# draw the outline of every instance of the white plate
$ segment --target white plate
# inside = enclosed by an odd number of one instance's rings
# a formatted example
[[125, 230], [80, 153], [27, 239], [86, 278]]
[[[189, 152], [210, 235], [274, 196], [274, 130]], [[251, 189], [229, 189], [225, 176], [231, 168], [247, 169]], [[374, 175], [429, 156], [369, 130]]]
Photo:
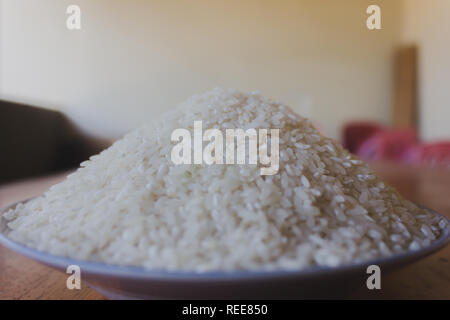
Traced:
[[[139, 267], [131, 267], [111, 265], [95, 262], [83, 261], [66, 257], [53, 255], [33, 249], [10, 239], [6, 235], [7, 228], [6, 219], [0, 216], [0, 243], [13, 251], [52, 267], [65, 272], [69, 265], [78, 265], [81, 270], [81, 279], [108, 298], [117, 299], [131, 298], [154, 299], [226, 299], [247, 298], [254, 299], [269, 298], [273, 299], [288, 298], [343, 298], [348, 290], [357, 286], [364, 287], [368, 276], [366, 272], [368, 265], [379, 265], [383, 276], [390, 271], [423, 258], [444, 247], [450, 241], [450, 228], [446, 229], [441, 236], [429, 246], [416, 251], [409, 251], [360, 263], [345, 265], [337, 267], [313, 267], [297, 271], [275, 271], [267, 272], [243, 271], [225, 272], [221, 271], [200, 273], [194, 272], [176, 272], [160, 270], [151, 270]], [[14, 207], [17, 203], [0, 210], [1, 216], [8, 209]], [[425, 208], [431, 212], [448, 221], [447, 218], [432, 210]]]

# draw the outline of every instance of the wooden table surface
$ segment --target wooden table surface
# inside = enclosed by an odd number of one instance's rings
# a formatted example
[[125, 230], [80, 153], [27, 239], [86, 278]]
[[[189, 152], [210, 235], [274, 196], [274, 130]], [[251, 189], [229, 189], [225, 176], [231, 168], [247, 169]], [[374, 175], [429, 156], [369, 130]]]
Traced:
[[[40, 264], [17, 254], [0, 245], [0, 299], [104, 299], [101, 295], [83, 284], [81, 290], [70, 290], [66, 288], [67, 275]], [[362, 287], [353, 291], [342, 298], [425, 299], [450, 299], [450, 245], [437, 253], [402, 269], [382, 277], [382, 290], [372, 291]], [[432, 208], [450, 217], [450, 170], [426, 169], [421, 169], [390, 163], [380, 163], [371, 165], [375, 171], [382, 179], [395, 187], [406, 197], [411, 200]], [[11, 203], [41, 194], [52, 185], [64, 179], [65, 174], [58, 175], [0, 186], [0, 208]]]

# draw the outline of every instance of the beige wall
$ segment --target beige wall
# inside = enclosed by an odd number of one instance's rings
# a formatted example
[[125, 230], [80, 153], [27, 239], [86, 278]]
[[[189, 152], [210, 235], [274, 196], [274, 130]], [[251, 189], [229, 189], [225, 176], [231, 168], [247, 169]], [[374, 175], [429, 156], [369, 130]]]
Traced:
[[[364, 118], [389, 122], [391, 114], [391, 60], [392, 48], [399, 40], [401, 0], [380, 0], [375, 2], [381, 5], [383, 30], [370, 31], [365, 28], [366, 8], [375, 1], [364, 0], [244, 1], [204, 0], [154, 1], [82, 0], [2, 0], [0, 68], [0, 94], [4, 98], [63, 110], [83, 128], [94, 134], [116, 137], [171, 107], [188, 96], [215, 86], [232, 87], [248, 90], [260, 90], [264, 95], [287, 102], [299, 112], [317, 121], [329, 135], [337, 137], [342, 124], [349, 119]], [[82, 31], [68, 31], [65, 27], [65, 10], [68, 4], [80, 4], [82, 11]]]
[[404, 0], [404, 12], [402, 38], [405, 43], [416, 43], [419, 47], [419, 82], [420, 127], [422, 136], [425, 140], [450, 139], [450, 133], [450, 17], [450, 0]]

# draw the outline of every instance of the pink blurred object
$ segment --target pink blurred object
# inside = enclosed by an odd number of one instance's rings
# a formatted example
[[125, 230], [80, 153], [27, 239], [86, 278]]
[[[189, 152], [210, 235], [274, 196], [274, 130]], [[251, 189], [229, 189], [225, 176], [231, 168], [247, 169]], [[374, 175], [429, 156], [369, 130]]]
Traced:
[[442, 141], [433, 143], [418, 145], [413, 147], [406, 153], [405, 158], [406, 161], [420, 166], [437, 167], [446, 167], [450, 168], [450, 141]]
[[375, 123], [369, 122], [353, 122], [346, 125], [343, 130], [342, 142], [344, 147], [351, 152], [355, 153], [364, 142], [369, 138], [378, 132], [382, 130], [381, 126]]
[[359, 157], [365, 160], [379, 160], [402, 161], [406, 161], [408, 154], [411, 158], [410, 152], [411, 148], [415, 147], [419, 142], [415, 130], [411, 129], [385, 129], [376, 133], [363, 142], [357, 150], [356, 153]]

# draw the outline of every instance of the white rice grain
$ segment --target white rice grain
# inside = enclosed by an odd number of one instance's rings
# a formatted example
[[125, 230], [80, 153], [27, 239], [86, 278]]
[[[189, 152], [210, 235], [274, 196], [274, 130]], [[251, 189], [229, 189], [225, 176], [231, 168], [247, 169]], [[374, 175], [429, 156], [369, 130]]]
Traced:
[[[251, 270], [300, 269], [312, 266], [334, 266], [421, 248], [437, 238], [448, 225], [446, 220], [437, 221], [432, 214], [401, 198], [396, 191], [381, 182], [364, 163], [350, 154], [334, 140], [321, 136], [310, 121], [296, 114], [283, 104], [265, 99], [256, 93], [245, 94], [235, 90], [216, 89], [192, 97], [161, 119], [128, 134], [98, 155], [82, 163], [80, 168], [63, 182], [54, 186], [42, 196], [4, 214], [9, 221], [10, 237], [29, 246], [54, 254], [113, 264], [142, 266], [155, 269], [205, 271], [216, 270]], [[260, 176], [257, 165], [174, 165], [170, 160], [172, 130], [184, 127], [192, 132], [193, 122], [202, 119], [204, 128], [278, 128], [280, 133], [280, 169], [275, 176]]]

